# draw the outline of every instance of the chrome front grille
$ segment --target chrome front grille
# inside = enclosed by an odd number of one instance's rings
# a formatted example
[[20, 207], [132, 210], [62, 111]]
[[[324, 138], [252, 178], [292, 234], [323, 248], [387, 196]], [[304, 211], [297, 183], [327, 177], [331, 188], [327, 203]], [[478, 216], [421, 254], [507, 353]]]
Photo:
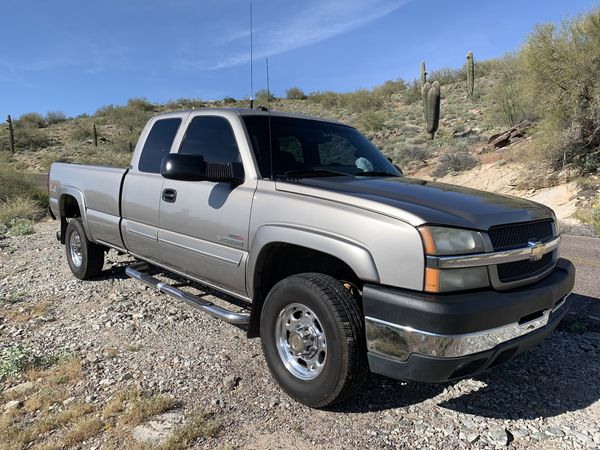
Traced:
[[554, 233], [552, 220], [545, 220], [541, 221], [502, 225], [491, 227], [488, 232], [488, 235], [492, 244], [494, 251], [503, 250], [513, 248], [526, 247], [529, 241], [539, 241], [544, 242], [552, 237]]
[[[496, 226], [489, 229], [488, 234], [494, 251], [498, 251], [528, 247], [530, 242], [548, 242], [555, 236], [553, 221], [549, 220], [531, 222]], [[530, 280], [534, 281], [554, 267], [557, 254], [556, 250], [545, 254], [540, 260], [535, 261], [528, 258], [516, 261], [499, 264], [494, 268], [491, 274], [492, 283], [499, 287], [511, 287], [519, 284], [523, 284]]]
[[536, 276], [544, 272], [554, 264], [554, 252], [550, 252], [545, 255], [538, 261], [530, 262], [528, 259], [507, 263], [497, 265], [498, 277], [500, 282], [505, 283], [513, 282]]

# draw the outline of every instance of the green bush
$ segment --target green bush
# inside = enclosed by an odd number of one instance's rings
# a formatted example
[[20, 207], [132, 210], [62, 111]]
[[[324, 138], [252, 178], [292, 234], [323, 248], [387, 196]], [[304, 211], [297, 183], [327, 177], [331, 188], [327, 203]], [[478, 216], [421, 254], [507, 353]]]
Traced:
[[358, 113], [365, 111], [380, 109], [383, 105], [383, 97], [376, 92], [365, 89], [360, 89], [354, 92], [343, 94], [341, 94], [342, 105], [353, 112]]
[[21, 115], [17, 121], [15, 121], [15, 127], [32, 128], [42, 128], [46, 126], [46, 122], [42, 116], [38, 113], [35, 112], [26, 113]]
[[375, 94], [384, 97], [391, 97], [392, 95], [404, 92], [406, 89], [406, 83], [401, 78], [396, 80], [389, 80], [385, 81], [382, 85], [376, 86], [373, 90]]
[[88, 122], [82, 122], [84, 123], [79, 123], [72, 128], [71, 133], [71, 139], [78, 142], [82, 142], [93, 139], [93, 124]]
[[46, 368], [53, 364], [57, 359], [53, 357], [43, 356], [39, 356], [26, 349], [20, 345], [14, 345], [4, 349], [0, 357], [0, 377], [4, 378], [9, 377], [15, 377], [21, 375], [31, 368]]
[[[45, 133], [38, 129], [34, 128], [16, 128], [14, 131], [15, 147], [16, 151], [31, 150], [36, 150], [48, 147], [51, 143], [50, 138]], [[0, 148], [5, 149], [9, 149], [8, 134], [6, 133], [1, 135]]]
[[227, 96], [223, 98], [222, 102], [225, 104], [233, 104], [237, 102], [238, 101], [234, 98], [230, 96]]
[[63, 122], [67, 120], [67, 117], [64, 112], [58, 111], [51, 111], [46, 114], [46, 121], [48, 125], [51, 125]]
[[318, 103], [322, 106], [327, 109], [332, 109], [341, 106], [341, 94], [329, 91], [324, 92], [314, 92], [309, 95], [308, 99], [313, 102]]
[[275, 97], [274, 97], [272, 92], [270, 92], [265, 89], [261, 89], [256, 92], [255, 96], [256, 102], [255, 100], [256, 105], [261, 105], [266, 106], [268, 102], [275, 100]]
[[416, 161], [421, 161], [425, 162], [430, 156], [430, 152], [426, 148], [418, 146], [404, 146], [397, 149], [394, 154], [394, 160], [402, 166], [404, 166], [411, 162]]
[[377, 131], [383, 128], [386, 116], [383, 112], [369, 110], [361, 114], [358, 123], [359, 127], [362, 131], [367, 132]]
[[437, 80], [441, 85], [445, 85], [453, 83], [460, 81], [464, 81], [466, 78], [466, 73], [463, 68], [459, 69], [443, 68], [438, 70], [431, 72], [428, 77], [428, 82], [432, 83]]
[[422, 101], [422, 97], [421, 86], [420, 80], [416, 79], [409, 83], [403, 94], [403, 99], [404, 103], [409, 104], [413, 104], [417, 102]]
[[307, 98], [307, 97], [303, 90], [297, 87], [292, 87], [286, 90], [286, 98], [292, 100], [302, 100]]
[[457, 173], [466, 170], [468, 170], [478, 165], [478, 159], [467, 152], [463, 151], [453, 151], [443, 154], [440, 158], [438, 163], [432, 173], [433, 176], [438, 177], [442, 177], [449, 173]]
[[144, 97], [133, 97], [128, 100], [127, 107], [131, 109], [135, 109], [147, 112], [151, 112], [155, 110], [155, 106]]
[[538, 26], [530, 36], [520, 54], [520, 62], [523, 72], [523, 86], [526, 98], [542, 120], [548, 147], [545, 153], [550, 158], [547, 162], [555, 168], [559, 168], [565, 164], [571, 164], [583, 173], [595, 172], [600, 165], [600, 85], [598, 74], [600, 47], [600, 9], [596, 9], [587, 15], [563, 23], [561, 27], [550, 24]]
[[522, 81], [523, 74], [519, 64], [519, 60], [514, 56], [510, 55], [497, 62], [495, 75], [497, 78], [497, 82], [492, 88], [490, 94], [492, 105], [492, 113], [498, 121], [507, 126], [513, 126], [526, 118], [526, 103], [524, 97]]

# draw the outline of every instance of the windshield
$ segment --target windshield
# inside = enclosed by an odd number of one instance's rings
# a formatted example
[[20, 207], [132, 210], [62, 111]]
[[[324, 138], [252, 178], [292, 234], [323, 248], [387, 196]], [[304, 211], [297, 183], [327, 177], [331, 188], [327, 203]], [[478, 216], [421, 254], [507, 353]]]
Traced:
[[[348, 126], [314, 120], [287, 117], [271, 116], [271, 139], [273, 155], [273, 174], [277, 177], [337, 176], [341, 175], [386, 176], [398, 176], [402, 175], [370, 141], [354, 128]], [[258, 163], [262, 178], [269, 178], [271, 173], [268, 138], [269, 132], [268, 117], [255, 115], [243, 117]]]

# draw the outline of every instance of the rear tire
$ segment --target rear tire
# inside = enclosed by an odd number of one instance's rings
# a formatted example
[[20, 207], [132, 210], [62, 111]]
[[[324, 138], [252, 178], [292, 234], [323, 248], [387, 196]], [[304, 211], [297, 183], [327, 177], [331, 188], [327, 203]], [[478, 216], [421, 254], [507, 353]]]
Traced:
[[70, 268], [75, 277], [84, 280], [96, 277], [101, 273], [104, 262], [104, 247], [88, 240], [85, 233], [81, 219], [74, 218], [69, 221], [66, 231], [65, 240], [65, 245], [67, 260]]
[[263, 350], [271, 374], [288, 395], [298, 401], [312, 407], [321, 408], [341, 402], [357, 392], [366, 378], [368, 370], [363, 320], [361, 311], [356, 300], [340, 282], [326, 274], [306, 273], [288, 277], [275, 285], [267, 297], [261, 313], [260, 331]]

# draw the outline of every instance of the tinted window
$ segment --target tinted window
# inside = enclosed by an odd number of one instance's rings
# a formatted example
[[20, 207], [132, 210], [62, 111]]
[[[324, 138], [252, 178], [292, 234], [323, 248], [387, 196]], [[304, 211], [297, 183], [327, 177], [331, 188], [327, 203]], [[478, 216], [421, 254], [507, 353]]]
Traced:
[[202, 155], [207, 162], [240, 162], [240, 156], [232, 128], [227, 120], [221, 117], [217, 117], [199, 116], [194, 118], [187, 129], [180, 149], [180, 153], [194, 154]]
[[159, 173], [161, 165], [163, 159], [169, 152], [178, 129], [181, 122], [181, 118], [160, 119], [154, 123], [143, 147], [138, 166], [138, 169], [143, 172]]
[[[273, 175], [284, 175], [288, 172], [302, 172], [311, 171], [320, 176], [327, 171], [356, 176], [392, 175], [397, 176], [402, 175], [371, 142], [354, 128], [340, 124], [297, 118], [271, 116], [271, 142], [269, 146], [269, 130], [268, 117], [256, 115], [243, 117], [261, 173], [263, 177], [270, 177], [270, 157], [269, 153], [272, 147]], [[300, 176], [311, 176], [304, 173]]]

